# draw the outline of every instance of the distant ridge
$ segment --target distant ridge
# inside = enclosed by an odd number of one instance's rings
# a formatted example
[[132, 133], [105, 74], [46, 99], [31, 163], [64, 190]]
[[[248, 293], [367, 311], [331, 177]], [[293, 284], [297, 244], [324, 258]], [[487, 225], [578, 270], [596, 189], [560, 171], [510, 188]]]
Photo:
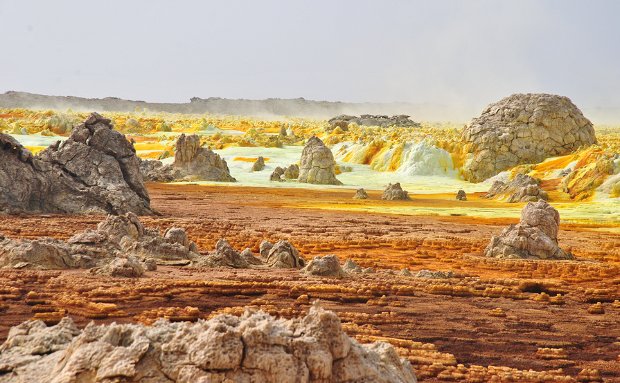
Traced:
[[189, 103], [154, 103], [142, 101], [126, 100], [114, 97], [98, 98], [88, 98], [69, 96], [52, 96], [13, 91], [9, 91], [0, 95], [0, 107], [7, 108], [52, 109], [62, 110], [71, 109], [76, 111], [123, 112], [133, 112], [137, 109], [147, 109], [153, 112], [161, 112], [195, 114], [206, 113], [228, 115], [259, 116], [294, 116], [325, 119], [333, 117], [339, 114], [407, 114], [415, 111], [415, 105], [406, 103], [354, 103], [307, 100], [303, 98], [289, 99], [270, 98], [261, 100], [210, 98], [204, 99], [196, 97], [191, 98]]

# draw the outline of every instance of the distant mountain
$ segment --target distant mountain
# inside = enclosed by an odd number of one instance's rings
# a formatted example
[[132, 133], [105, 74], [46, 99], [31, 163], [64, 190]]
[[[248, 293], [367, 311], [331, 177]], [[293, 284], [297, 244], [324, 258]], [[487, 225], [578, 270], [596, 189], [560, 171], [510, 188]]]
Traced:
[[192, 98], [189, 103], [154, 103], [142, 101], [124, 100], [116, 97], [96, 98], [87, 98], [68, 96], [52, 96], [35, 94], [23, 92], [10, 91], [0, 95], [0, 107], [7, 108], [53, 109], [62, 110], [71, 109], [77, 111], [105, 111], [131, 112], [141, 109], [147, 109], [154, 112], [184, 113], [199, 114], [205, 113], [229, 115], [260, 116], [294, 116], [326, 119], [341, 114], [407, 114], [415, 111], [416, 105], [403, 103], [353, 103], [307, 100], [303, 98], [289, 99], [272, 98], [261, 100], [210, 98], [204, 99], [196, 97]]

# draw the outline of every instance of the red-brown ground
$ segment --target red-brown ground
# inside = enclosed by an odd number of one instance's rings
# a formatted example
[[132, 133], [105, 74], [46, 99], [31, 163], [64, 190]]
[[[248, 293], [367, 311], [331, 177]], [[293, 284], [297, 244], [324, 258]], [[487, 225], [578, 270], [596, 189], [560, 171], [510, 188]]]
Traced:
[[[52, 323], [66, 313], [82, 325], [90, 321], [140, 321], [149, 323], [161, 315], [176, 320], [203, 318], [218, 312], [240, 312], [242, 306], [255, 305], [269, 312], [289, 317], [305, 311], [312, 300], [320, 298], [324, 306], [339, 313], [348, 332], [362, 341], [383, 339], [398, 346], [401, 354], [411, 360], [420, 378], [426, 381], [462, 380], [485, 381], [492, 379], [538, 381], [566, 378], [620, 380], [620, 262], [620, 234], [574, 225], [563, 225], [559, 239], [562, 246], [571, 248], [579, 261], [497, 261], [479, 256], [491, 237], [514, 219], [484, 219], [472, 217], [423, 217], [347, 212], [353, 191], [190, 186], [150, 184], [153, 205], [163, 215], [141, 218], [145, 225], [162, 229], [173, 225], [184, 227], [202, 251], [209, 251], [219, 238], [225, 237], [237, 248], [251, 247], [256, 252], [261, 240], [289, 239], [307, 259], [316, 255], [337, 254], [342, 261], [350, 257], [363, 267], [375, 267], [376, 273], [353, 275], [340, 280], [301, 276], [297, 271], [194, 269], [163, 267], [141, 279], [118, 279], [91, 275], [86, 271], [0, 271], [0, 338], [5, 339], [9, 327], [34, 316]], [[2, 217], [0, 231], [8, 237], [36, 238], [42, 236], [66, 238], [99, 222], [102, 216], [44, 216]], [[458, 277], [446, 280], [429, 280], [398, 275], [405, 266], [414, 273], [421, 269], [454, 271]], [[416, 202], [423, 204], [452, 203], [439, 197]], [[307, 209], [310, 205], [340, 207], [345, 210]], [[391, 203], [372, 200], [364, 203], [385, 204]], [[603, 313], [597, 310], [600, 301]], [[542, 373], [527, 373], [531, 369]]]

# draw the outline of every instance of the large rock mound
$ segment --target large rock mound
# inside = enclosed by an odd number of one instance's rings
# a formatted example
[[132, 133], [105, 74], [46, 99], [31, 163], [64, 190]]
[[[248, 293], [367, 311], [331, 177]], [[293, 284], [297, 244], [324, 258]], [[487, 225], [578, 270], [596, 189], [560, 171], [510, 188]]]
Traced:
[[94, 112], [84, 123], [74, 128], [69, 138], [62, 143], [58, 142], [41, 152], [38, 156], [34, 156], [9, 135], [0, 134], [0, 212], [10, 213], [29, 212], [121, 214], [128, 212], [139, 214], [152, 214], [149, 196], [143, 183], [138, 160], [132, 143], [128, 141], [124, 135], [114, 130], [109, 120]]
[[173, 167], [180, 172], [180, 176], [187, 179], [226, 182], [236, 182], [236, 179], [231, 176], [226, 161], [217, 154], [208, 148], [201, 147], [200, 138], [198, 135], [189, 135], [181, 134], [176, 143], [175, 157]]
[[333, 155], [330, 149], [317, 137], [313, 136], [307, 142], [302, 152], [298, 181], [303, 183], [341, 185], [342, 183], [335, 177], [335, 169], [336, 163]]
[[484, 198], [504, 200], [510, 203], [519, 202], [535, 202], [541, 199], [544, 200], [548, 200], [548, 196], [547, 192], [540, 188], [540, 180], [539, 180], [528, 175], [521, 174], [517, 174], [513, 180], [507, 182], [499, 181], [500, 180], [495, 181]]
[[[96, 268], [95, 272], [121, 276], [131, 272], [122, 270], [131, 268], [136, 270], [131, 276], [142, 275], [141, 268], [148, 268], [155, 264], [171, 264], [186, 265], [199, 258], [198, 250], [195, 244], [188, 239], [184, 229], [176, 228], [169, 228], [162, 237], [158, 231], [145, 228], [133, 212], [120, 216], [109, 215], [104, 221], [100, 222], [95, 230], [87, 230], [77, 234], [66, 241], [45, 238], [33, 240], [24, 239], [20, 240], [10, 239], [0, 237], [0, 268], [62, 269], [79, 268]], [[136, 266], [139, 261], [141, 266]]]
[[468, 154], [463, 170], [466, 179], [473, 182], [479, 182], [497, 174], [518, 164], [537, 163], [547, 158], [572, 153], [580, 147], [597, 143], [592, 124], [567, 97], [547, 94], [514, 94], [488, 106], [479, 117], [474, 119], [470, 125], [463, 130], [462, 139], [466, 144], [465, 150]]
[[48, 327], [41, 321], [28, 321], [12, 328], [6, 341], [0, 348], [0, 382], [79, 382], [83, 383], [110, 382], [188, 383], [193, 382], [263, 382], [267, 383], [330, 382], [414, 383], [417, 379], [408, 361], [399, 357], [392, 346], [385, 343], [359, 344], [344, 333], [338, 315], [314, 305], [305, 317], [288, 320], [277, 319], [263, 312], [246, 311], [242, 316], [220, 315], [206, 321], [171, 323], [161, 319], [152, 326], [138, 324], [118, 324], [96, 325], [92, 323], [80, 331], [68, 316], [56, 325]]
[[485, 250], [485, 255], [489, 257], [502, 258], [541, 259], [573, 259], [573, 255], [561, 249], [558, 245], [557, 237], [559, 228], [560, 218], [558, 211], [545, 201], [541, 200], [535, 203], [529, 202], [522, 211], [520, 223], [505, 228], [499, 236], [493, 237]]

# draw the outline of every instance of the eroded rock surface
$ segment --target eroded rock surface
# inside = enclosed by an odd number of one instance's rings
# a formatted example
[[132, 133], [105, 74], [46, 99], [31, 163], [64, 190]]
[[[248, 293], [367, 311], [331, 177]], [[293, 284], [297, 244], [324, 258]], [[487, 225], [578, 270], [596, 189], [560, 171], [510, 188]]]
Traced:
[[467, 196], [465, 191], [461, 189], [461, 190], [458, 191], [456, 195], [456, 199], [462, 201], [467, 201]]
[[324, 276], [337, 277], [339, 278], [344, 276], [345, 274], [336, 255], [328, 255], [321, 257], [322, 256], [317, 256], [312, 259], [308, 263], [301, 271], [303, 273], [309, 275]]
[[121, 216], [108, 216], [104, 221], [100, 222], [95, 230], [89, 230], [76, 234], [67, 241], [45, 238], [33, 240], [24, 239], [18, 240], [4, 238], [0, 242], [0, 268], [60, 269], [81, 268], [97, 268], [92, 272], [118, 276], [141, 276], [145, 269], [153, 269], [148, 263], [173, 264], [188, 264], [199, 257], [196, 245], [188, 239], [184, 230], [179, 228], [171, 228], [162, 237], [157, 230], [146, 229], [132, 212]]
[[382, 115], [375, 115], [365, 114], [360, 116], [342, 115], [336, 116], [328, 121], [332, 129], [339, 127], [344, 130], [348, 129], [349, 123], [354, 123], [361, 126], [374, 126], [387, 127], [391, 126], [402, 127], [420, 127], [420, 124], [410, 119], [408, 115], [396, 115], [392, 116]]
[[226, 161], [210, 149], [201, 146], [199, 135], [189, 135], [181, 134], [176, 143], [175, 158], [173, 167], [180, 172], [181, 177], [188, 179], [227, 182], [236, 182], [236, 179], [231, 176]]
[[313, 136], [307, 142], [302, 152], [300, 169], [298, 181], [303, 183], [341, 185], [342, 183], [335, 177], [335, 169], [336, 163], [333, 155], [330, 149], [317, 137]]
[[178, 178], [178, 175], [172, 165], [164, 165], [161, 161], [157, 160], [140, 160], [140, 170], [142, 174], [144, 181], [159, 182], [171, 182]]
[[474, 119], [463, 131], [462, 138], [466, 145], [465, 149], [468, 154], [463, 170], [466, 179], [473, 182], [482, 181], [518, 164], [538, 163], [546, 158], [572, 153], [580, 147], [592, 145], [597, 142], [592, 124], [572, 102], [569, 98], [550, 94], [514, 94], [486, 107], [480, 117]]
[[69, 138], [63, 142], [56, 142], [35, 157], [13, 138], [4, 134], [0, 134], [0, 211], [6, 213], [31, 212], [120, 214], [128, 212], [139, 214], [152, 214], [148, 192], [143, 184], [139, 161], [132, 143], [128, 141], [124, 135], [114, 130], [111, 121], [93, 112], [84, 123], [73, 129]]
[[559, 228], [560, 218], [558, 211], [545, 201], [541, 200], [535, 203], [529, 202], [522, 211], [520, 222], [515, 225], [511, 225], [503, 230], [499, 236], [494, 236], [485, 250], [486, 257], [505, 258], [542, 259], [574, 259], [573, 255], [559, 247], [557, 237]]
[[407, 191], [403, 190], [400, 183], [391, 184], [391, 182], [383, 192], [382, 197], [383, 200], [410, 200], [410, 198]]
[[259, 156], [255, 162], [254, 162], [252, 167], [252, 171], [256, 172], [257, 171], [261, 171], [265, 168], [265, 164], [264, 157], [260, 156]]
[[359, 344], [344, 333], [338, 315], [314, 305], [305, 317], [288, 320], [277, 319], [261, 311], [246, 311], [242, 316], [220, 315], [206, 321], [171, 323], [161, 319], [152, 326], [138, 324], [116, 324], [100, 325], [90, 324], [80, 331], [68, 316], [55, 326], [47, 327], [42, 321], [29, 321], [12, 328], [7, 340], [0, 348], [0, 382], [79, 382], [83, 383], [112, 381], [164, 383], [217, 382], [351, 382], [406, 383], [416, 382], [416, 378], [408, 360], [399, 357], [394, 348], [386, 343]]
[[541, 199], [544, 200], [548, 200], [548, 196], [547, 192], [540, 188], [540, 181], [528, 175], [522, 174], [517, 174], [513, 180], [507, 182], [499, 181], [495, 181], [485, 196], [485, 198], [504, 200], [511, 203], [518, 202], [535, 202]]
[[369, 197], [365, 189], [363, 188], [361, 188], [356, 190], [356, 194], [354, 195], [353, 199], [368, 199]]
[[289, 179], [296, 179], [298, 178], [300, 173], [300, 169], [298, 165], [296, 164], [290, 164], [285, 170], [283, 174], [284, 178]]

